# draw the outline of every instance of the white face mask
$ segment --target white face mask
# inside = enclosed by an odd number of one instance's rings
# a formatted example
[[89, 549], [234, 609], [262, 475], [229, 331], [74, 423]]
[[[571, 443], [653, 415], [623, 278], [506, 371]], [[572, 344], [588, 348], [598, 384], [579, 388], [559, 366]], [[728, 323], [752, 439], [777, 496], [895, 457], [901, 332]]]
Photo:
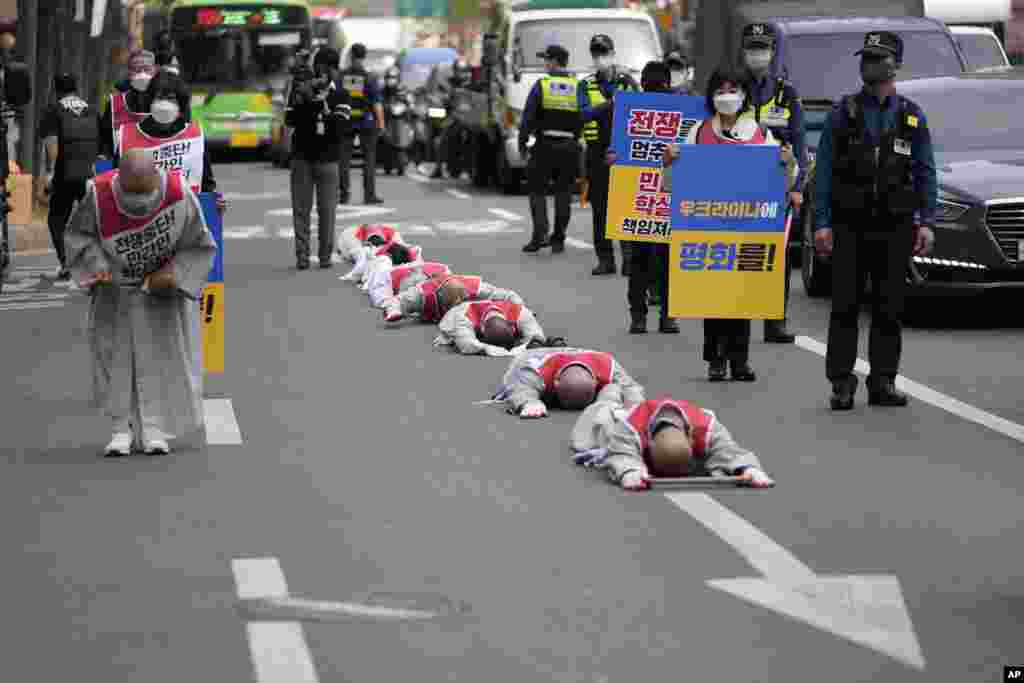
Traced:
[[119, 202], [124, 210], [133, 214], [140, 214], [147, 213], [156, 207], [161, 195], [160, 188], [150, 193], [142, 194], [136, 194], [121, 192], [119, 198]]
[[130, 82], [131, 87], [138, 92], [142, 92], [146, 90], [153, 77], [147, 73], [139, 73], [132, 76]]
[[758, 49], [756, 50], [746, 50], [744, 54], [746, 64], [751, 71], [758, 73], [767, 71], [770, 67], [772, 59], [772, 51], [767, 49]]
[[714, 104], [717, 111], [723, 114], [730, 115], [736, 114], [740, 109], [745, 99], [744, 93], [740, 92], [734, 93], [725, 93], [714, 96]]
[[176, 101], [163, 99], [158, 99], [153, 101], [150, 112], [155, 120], [162, 125], [168, 125], [177, 120], [180, 114], [180, 107]]
[[686, 83], [686, 71], [671, 71], [671, 86], [673, 89], [683, 87]]
[[596, 57], [594, 60], [597, 70], [602, 71], [609, 71], [614, 65], [614, 55], [608, 55], [606, 56]]

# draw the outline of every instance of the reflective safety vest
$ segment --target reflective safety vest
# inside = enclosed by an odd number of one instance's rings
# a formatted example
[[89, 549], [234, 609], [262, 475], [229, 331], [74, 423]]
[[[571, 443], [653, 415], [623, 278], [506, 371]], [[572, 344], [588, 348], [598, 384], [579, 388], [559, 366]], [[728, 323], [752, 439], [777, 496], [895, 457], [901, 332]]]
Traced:
[[187, 182], [196, 194], [200, 192], [204, 173], [204, 157], [205, 143], [203, 131], [197, 122], [192, 121], [180, 132], [168, 138], [153, 137], [142, 131], [140, 124], [121, 127], [115, 142], [115, 147], [119, 156], [123, 157], [129, 150], [142, 149], [151, 152], [157, 167], [165, 170], [181, 172]]
[[360, 121], [368, 110], [368, 91], [369, 73], [362, 69], [349, 68], [342, 72], [341, 76], [342, 88], [347, 91], [351, 99], [351, 117], [353, 121]]
[[[585, 79], [581, 83], [581, 87], [585, 87], [585, 91], [591, 108], [597, 107], [607, 101], [603, 94], [597, 76], [593, 76]], [[583, 131], [583, 139], [589, 144], [598, 141], [599, 137], [599, 126], [597, 121], [590, 121], [584, 124]], [[627, 91], [637, 91], [636, 85], [626, 85], [626, 87], [616, 87], [616, 91], [620, 90]], [[621, 82], [615, 85], [625, 85], [625, 84]]]
[[428, 278], [438, 275], [445, 275], [450, 274], [450, 270], [447, 265], [434, 262], [427, 262], [422, 264], [412, 265], [404, 265], [393, 268], [390, 273], [392, 290], [396, 294], [403, 289], [402, 285], [404, 280], [411, 275], [416, 274], [420, 274]]
[[745, 117], [753, 117], [757, 123], [771, 130], [778, 140], [791, 144], [793, 141], [789, 139], [789, 126], [792, 115], [792, 107], [796, 94], [792, 87], [782, 79], [778, 79], [775, 91], [770, 99], [759, 106], [754, 106], [742, 115]]
[[500, 313], [502, 317], [513, 325], [518, 336], [518, 324], [522, 309], [522, 305], [507, 301], [477, 301], [469, 304], [466, 309], [466, 316], [478, 332], [483, 322], [493, 310]]
[[127, 92], [116, 92], [110, 96], [110, 107], [112, 123], [112, 133], [115, 139], [121, 127], [137, 124], [149, 115], [147, 112], [138, 113], [131, 110], [127, 105]]
[[686, 401], [666, 398], [645, 401], [634, 407], [627, 416], [627, 423], [639, 439], [642, 456], [646, 464], [650, 466], [649, 458], [650, 434], [653, 421], [665, 407], [676, 409], [684, 418], [689, 427], [689, 434], [693, 456], [701, 461], [707, 456], [707, 442], [711, 419], [703, 409]]
[[598, 391], [612, 382], [615, 366], [615, 361], [610, 353], [589, 351], [585, 352], [557, 352], [546, 356], [536, 369], [543, 380], [546, 392], [554, 389], [554, 380], [562, 370], [571, 365], [579, 365], [589, 369], [596, 379]]
[[575, 133], [580, 129], [581, 118], [577, 96], [578, 80], [572, 76], [556, 76], [548, 75], [541, 78], [538, 83], [541, 91], [541, 104], [540, 119], [538, 128], [541, 132], [546, 131], [559, 131]]
[[438, 301], [438, 290], [447, 282], [453, 279], [461, 282], [466, 289], [469, 299], [474, 299], [478, 297], [482, 279], [478, 276], [451, 275], [444, 278], [432, 279], [418, 285], [423, 296], [423, 310], [420, 315], [421, 321], [438, 323], [443, 315], [441, 302]]
[[166, 188], [161, 202], [150, 214], [143, 216], [133, 216], [124, 212], [118, 204], [113, 184], [114, 179], [118, 173], [116, 169], [97, 176], [93, 181], [98, 225], [98, 232], [104, 252], [118, 268], [120, 276], [119, 281], [125, 284], [140, 284], [146, 276], [164, 266], [173, 255], [173, 250], [184, 228], [186, 215], [186, 195], [181, 174], [172, 172], [166, 175]]

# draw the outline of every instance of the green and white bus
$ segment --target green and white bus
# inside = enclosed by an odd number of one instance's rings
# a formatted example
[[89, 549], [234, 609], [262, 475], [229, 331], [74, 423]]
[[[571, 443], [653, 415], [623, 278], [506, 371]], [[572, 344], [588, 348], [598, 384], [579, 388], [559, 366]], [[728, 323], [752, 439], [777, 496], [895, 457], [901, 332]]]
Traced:
[[268, 149], [271, 143], [272, 99], [283, 94], [298, 50], [310, 50], [312, 43], [312, 15], [310, 4], [303, 0], [273, 0], [269, 3], [250, 0], [175, 0], [170, 9], [170, 25], [181, 66], [181, 74], [192, 90], [192, 116], [202, 125], [207, 143], [213, 149]]

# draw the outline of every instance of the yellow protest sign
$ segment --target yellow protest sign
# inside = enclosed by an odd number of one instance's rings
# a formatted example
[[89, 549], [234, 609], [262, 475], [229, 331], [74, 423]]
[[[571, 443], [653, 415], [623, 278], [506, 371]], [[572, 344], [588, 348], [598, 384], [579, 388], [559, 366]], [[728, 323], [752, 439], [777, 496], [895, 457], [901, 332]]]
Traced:
[[609, 198], [605, 237], [616, 240], [664, 243], [669, 243], [671, 235], [671, 195], [667, 188], [662, 187], [661, 169], [637, 166], [617, 165], [610, 169]]

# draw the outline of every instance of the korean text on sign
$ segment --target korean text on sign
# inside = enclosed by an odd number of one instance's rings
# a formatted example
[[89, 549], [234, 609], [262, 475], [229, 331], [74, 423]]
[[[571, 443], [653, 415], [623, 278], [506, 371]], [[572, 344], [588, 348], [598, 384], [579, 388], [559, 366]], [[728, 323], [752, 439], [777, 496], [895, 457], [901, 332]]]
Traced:
[[679, 268], [684, 271], [725, 271], [748, 272], [773, 272], [775, 266], [776, 248], [775, 243], [743, 242], [739, 243], [715, 242], [683, 242], [680, 247], [679, 260]]

